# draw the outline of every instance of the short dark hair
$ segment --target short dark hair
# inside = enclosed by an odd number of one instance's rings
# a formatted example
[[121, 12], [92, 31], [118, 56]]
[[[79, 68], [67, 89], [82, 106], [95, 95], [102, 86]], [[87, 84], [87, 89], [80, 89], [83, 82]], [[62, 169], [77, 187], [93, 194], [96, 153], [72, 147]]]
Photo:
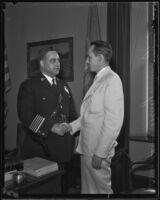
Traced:
[[57, 51], [51, 46], [47, 46], [49, 47], [45, 47], [39, 50], [38, 54], [38, 58], [39, 62], [46, 56], [47, 52], [52, 51]]
[[111, 60], [112, 56], [112, 48], [111, 44], [110, 44], [107, 42], [100, 40], [96, 40], [98, 41], [94, 41], [90, 43], [90, 47], [91, 46], [93, 45], [94, 47], [93, 51], [95, 55], [102, 54], [107, 62], [109, 62]]

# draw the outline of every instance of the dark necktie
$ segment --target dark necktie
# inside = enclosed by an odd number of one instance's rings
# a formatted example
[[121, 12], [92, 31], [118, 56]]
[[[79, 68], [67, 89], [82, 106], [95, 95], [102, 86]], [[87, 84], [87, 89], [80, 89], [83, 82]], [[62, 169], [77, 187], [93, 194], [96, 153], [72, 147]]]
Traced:
[[57, 83], [56, 77], [55, 76], [52, 80], [52, 86], [51, 86], [54, 91], [57, 95], [58, 98], [59, 94], [59, 89]]
[[52, 80], [53, 85], [56, 86], [57, 86], [57, 83], [56, 78], [55, 76]]

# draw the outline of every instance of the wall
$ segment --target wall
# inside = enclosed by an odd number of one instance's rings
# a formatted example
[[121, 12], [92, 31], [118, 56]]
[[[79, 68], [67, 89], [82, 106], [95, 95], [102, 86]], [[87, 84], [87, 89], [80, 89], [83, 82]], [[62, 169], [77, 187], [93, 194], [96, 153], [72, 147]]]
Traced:
[[6, 149], [11, 149], [15, 147], [16, 141], [16, 128], [18, 120], [16, 107], [17, 103], [17, 95], [20, 82], [26, 77], [27, 70], [26, 66], [25, 43], [25, 34], [24, 17], [24, 13], [23, 9], [19, 9], [16, 5], [13, 10], [13, 6], [8, 6], [10, 7], [6, 9], [5, 22], [5, 30], [6, 28], [5, 37], [9, 67], [11, 80], [12, 84], [12, 88], [10, 92], [8, 92], [7, 99], [8, 106], [7, 123], [7, 128], [5, 134], [5, 145]]
[[[69, 84], [72, 90], [77, 112], [78, 114], [82, 98], [83, 76], [84, 57], [85, 43], [85, 37], [86, 35], [88, 7], [89, 3], [85, 2], [78, 3], [74, 2], [70, 2], [38, 3], [31, 3], [27, 2], [25, 3], [17, 3], [14, 5], [10, 3], [7, 3], [5, 14], [5, 32], [7, 51], [9, 67], [10, 67], [10, 73], [12, 84], [12, 90], [7, 94], [8, 104], [9, 111], [7, 117], [7, 128], [5, 134], [5, 149], [13, 149], [16, 145], [16, 135], [18, 118], [17, 113], [16, 107], [17, 103], [17, 95], [20, 84], [27, 76], [27, 54], [26, 43], [29, 42], [39, 41], [53, 39], [67, 37], [74, 37], [74, 48], [73, 46], [74, 54], [74, 82], [70, 82]], [[102, 38], [104, 41], [106, 38], [106, 21], [107, 3], [99, 3], [98, 6], [99, 13]]]

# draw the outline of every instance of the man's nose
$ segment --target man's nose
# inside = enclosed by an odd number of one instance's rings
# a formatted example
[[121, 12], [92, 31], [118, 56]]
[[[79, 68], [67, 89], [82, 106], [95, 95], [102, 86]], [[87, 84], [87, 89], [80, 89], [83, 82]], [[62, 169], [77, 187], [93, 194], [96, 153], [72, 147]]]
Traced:
[[86, 62], [86, 64], [89, 64], [89, 59], [87, 57]]

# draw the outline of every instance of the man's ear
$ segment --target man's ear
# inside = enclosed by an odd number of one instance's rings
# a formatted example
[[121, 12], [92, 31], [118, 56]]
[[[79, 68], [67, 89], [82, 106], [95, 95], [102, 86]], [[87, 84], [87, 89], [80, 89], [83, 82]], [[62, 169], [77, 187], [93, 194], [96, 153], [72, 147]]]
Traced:
[[43, 60], [40, 60], [40, 66], [43, 67], [44, 67], [44, 65]]
[[104, 56], [101, 54], [99, 54], [98, 57], [99, 62], [103, 62], [104, 60]]

